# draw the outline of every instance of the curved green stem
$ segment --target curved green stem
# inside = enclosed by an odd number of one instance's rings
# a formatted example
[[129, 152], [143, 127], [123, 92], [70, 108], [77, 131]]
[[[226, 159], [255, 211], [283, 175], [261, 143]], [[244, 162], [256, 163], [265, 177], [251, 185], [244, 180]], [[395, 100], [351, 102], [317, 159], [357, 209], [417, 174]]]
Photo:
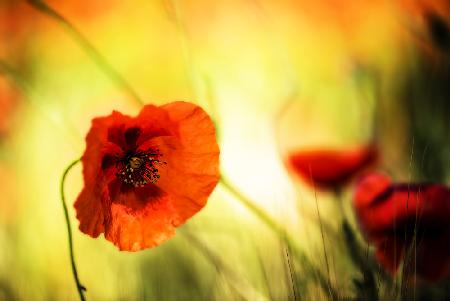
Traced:
[[222, 175], [220, 182], [224, 188], [225, 188], [232, 194], [248, 209], [253, 213], [271, 229], [277, 235], [278, 235], [287, 246], [294, 251], [295, 258], [304, 265], [304, 267], [316, 276], [322, 288], [329, 293], [331, 300], [337, 300], [338, 295], [334, 288], [330, 285], [329, 281], [315, 266], [309, 259], [305, 253], [300, 249], [296, 245], [286, 232], [285, 229], [274, 220], [262, 209], [256, 205], [248, 198], [241, 194], [241, 192], [237, 189]]
[[72, 234], [71, 225], [69, 217], [68, 210], [65, 199], [64, 189], [64, 185], [68, 172], [77, 164], [81, 161], [81, 159], [77, 159], [68, 165], [63, 174], [60, 186], [60, 190], [61, 200], [64, 212], [67, 227], [68, 237], [69, 248], [71, 263], [72, 271], [78, 293], [81, 301], [85, 301], [86, 299], [83, 292], [87, 290], [81, 283], [78, 274], [74, 256], [73, 245], [73, 241]]
[[90, 41], [65, 18], [48, 4], [41, 0], [25, 0], [33, 7], [40, 12], [46, 15], [60, 24], [61, 26], [67, 33], [93, 61], [114, 83], [128, 94], [140, 105], [146, 104], [131, 86], [107, 60], [93, 45]]

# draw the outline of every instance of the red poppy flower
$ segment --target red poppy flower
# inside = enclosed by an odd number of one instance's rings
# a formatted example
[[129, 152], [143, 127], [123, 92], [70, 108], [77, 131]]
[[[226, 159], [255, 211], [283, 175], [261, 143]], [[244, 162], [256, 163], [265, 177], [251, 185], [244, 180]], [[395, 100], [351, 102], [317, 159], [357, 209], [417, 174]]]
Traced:
[[358, 173], [375, 162], [378, 156], [377, 149], [372, 144], [344, 150], [323, 149], [299, 151], [292, 153], [289, 157], [289, 162], [294, 171], [309, 184], [325, 189], [337, 189], [346, 183]]
[[391, 183], [390, 178], [382, 174], [375, 173], [366, 176], [358, 184], [354, 198], [354, 205], [360, 225], [368, 240], [376, 246], [376, 255], [380, 263], [391, 273], [395, 273], [406, 252], [411, 246], [416, 236], [416, 266], [418, 275], [430, 280], [438, 280], [450, 276], [450, 189], [443, 185], [435, 184], [413, 184]]
[[174, 102], [158, 107], [146, 104], [137, 117], [130, 117], [115, 111], [109, 116], [93, 119], [91, 128], [86, 138], [86, 149], [82, 159], [85, 186], [75, 203], [80, 230], [94, 238], [102, 233], [121, 250], [135, 251], [156, 246], [171, 237], [179, 226], [203, 207], [218, 181], [219, 149], [216, 140], [214, 125], [208, 115], [199, 107], [193, 104], [184, 102]]

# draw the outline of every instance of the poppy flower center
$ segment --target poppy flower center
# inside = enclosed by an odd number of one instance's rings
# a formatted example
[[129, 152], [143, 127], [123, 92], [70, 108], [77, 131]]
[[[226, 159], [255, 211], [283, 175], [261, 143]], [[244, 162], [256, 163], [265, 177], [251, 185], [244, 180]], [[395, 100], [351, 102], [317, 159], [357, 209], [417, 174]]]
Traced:
[[142, 165], [143, 161], [142, 158], [138, 157], [133, 157], [129, 160], [129, 164], [131, 168], [138, 168]]
[[125, 183], [137, 187], [143, 187], [150, 183], [155, 184], [160, 177], [159, 171], [157, 165], [167, 164], [159, 159], [163, 156], [158, 150], [150, 149], [146, 151], [130, 152], [117, 162], [117, 171], [116, 176]]

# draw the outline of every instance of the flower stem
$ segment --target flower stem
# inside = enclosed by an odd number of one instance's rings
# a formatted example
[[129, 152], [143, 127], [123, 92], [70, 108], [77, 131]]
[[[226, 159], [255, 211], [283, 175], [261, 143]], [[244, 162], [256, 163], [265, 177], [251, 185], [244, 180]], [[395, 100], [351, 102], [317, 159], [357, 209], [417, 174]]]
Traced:
[[9, 64], [5, 61], [1, 59], [0, 60], [0, 73], [1, 75], [5, 75], [12, 83], [22, 90], [27, 91], [29, 90], [29, 87], [25, 82], [18, 72]]
[[299, 249], [293, 241], [288, 235], [283, 227], [275, 221], [263, 210], [256, 205], [249, 199], [243, 195], [222, 175], [220, 182], [224, 188], [225, 188], [232, 194], [248, 209], [253, 213], [281, 238], [286, 245], [292, 250], [297, 260], [303, 264], [305, 268], [314, 274], [317, 278], [321, 286], [325, 291], [329, 292], [331, 300], [337, 300], [338, 295], [334, 288], [332, 288], [329, 282], [315, 266], [301, 249]]
[[132, 87], [94, 46], [75, 26], [49, 5], [42, 0], [25, 0], [33, 7], [40, 12], [59, 23], [66, 32], [73, 40], [92, 60], [105, 74], [108, 77], [119, 87], [127, 93], [131, 98], [135, 100], [138, 105], [144, 105], [145, 103]]
[[353, 280], [356, 290], [357, 295], [361, 300], [375, 301], [379, 299], [379, 294], [375, 276], [371, 268], [373, 266], [368, 256], [365, 256], [362, 248], [358, 241], [355, 233], [346, 215], [344, 205], [344, 200], [342, 196], [342, 190], [337, 188], [334, 192], [335, 199], [338, 204], [342, 220], [341, 230], [342, 229], [344, 243], [351, 260], [356, 266], [363, 276], [363, 279], [355, 279]]
[[81, 301], [85, 301], [86, 299], [83, 292], [87, 290], [81, 283], [78, 274], [74, 256], [73, 242], [70, 219], [69, 218], [68, 210], [65, 199], [64, 190], [64, 185], [68, 172], [77, 164], [81, 161], [81, 159], [77, 159], [70, 163], [64, 171], [61, 182], [60, 188], [61, 200], [64, 212], [67, 228], [69, 248], [71, 263], [72, 271], [73, 275], [76, 285], [79, 296]]

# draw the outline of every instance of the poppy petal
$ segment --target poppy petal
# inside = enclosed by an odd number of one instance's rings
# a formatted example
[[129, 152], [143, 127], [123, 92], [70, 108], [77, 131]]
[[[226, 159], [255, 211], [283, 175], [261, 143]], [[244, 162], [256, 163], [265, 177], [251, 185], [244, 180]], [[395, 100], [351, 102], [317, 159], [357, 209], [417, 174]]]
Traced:
[[316, 185], [320, 188], [327, 189], [334, 189], [344, 184], [358, 173], [376, 161], [377, 155], [377, 150], [372, 144], [343, 150], [321, 149], [309, 151], [305, 150], [292, 153], [289, 158], [290, 165], [296, 173], [308, 183], [312, 185]]
[[101, 193], [97, 191], [99, 189], [98, 185], [93, 187], [85, 187], [80, 194], [77, 199], [74, 205], [77, 213], [76, 216], [79, 221], [80, 221], [79, 228], [82, 232], [89, 235], [93, 237], [97, 237], [104, 232], [104, 220], [102, 204], [99, 200], [99, 196]]
[[[173, 204], [180, 212], [183, 219], [187, 219], [205, 205], [208, 197], [218, 183], [219, 177], [219, 149], [215, 137], [215, 130], [213, 122], [209, 117], [200, 107], [184, 102], [177, 102], [162, 106], [169, 114], [171, 120], [178, 124], [178, 144], [173, 141], [171, 144], [166, 141], [161, 144], [161, 148], [168, 166], [161, 171], [161, 178], [157, 185], [162, 189], [173, 196]], [[175, 145], [179, 150], [170, 152], [170, 148], [174, 149]]]
[[404, 244], [400, 242], [400, 239], [391, 238], [387, 238], [377, 243], [377, 247], [376, 256], [381, 265], [388, 270], [392, 274], [396, 272], [400, 264], [403, 257], [404, 249]]
[[[115, 127], [128, 121], [129, 117], [125, 116], [118, 112], [114, 111], [110, 116], [97, 118], [93, 119], [92, 122], [91, 128], [86, 137], [86, 149], [82, 158], [84, 179], [88, 185], [96, 183], [97, 177], [101, 171], [102, 161], [105, 152], [109, 152], [108, 147], [112, 147], [114, 141], [109, 141], [110, 129], [111, 127]], [[118, 149], [116, 149], [109, 151], [112, 153]]]
[[79, 227], [81, 231], [96, 238], [100, 233], [104, 232], [103, 223], [103, 216], [101, 200], [102, 198], [102, 185], [106, 179], [101, 178], [104, 174], [102, 172], [103, 158], [106, 152], [110, 151], [114, 153], [117, 149], [113, 150], [111, 144], [107, 142], [108, 134], [108, 128], [118, 121], [125, 121], [126, 117], [118, 112], [113, 112], [113, 114], [107, 117], [96, 118], [92, 120], [92, 126], [86, 137], [86, 150], [82, 157], [83, 173], [85, 184], [84, 188], [78, 197], [74, 205], [77, 213], [77, 218], [80, 222]]
[[[366, 229], [370, 231], [377, 231], [397, 225], [397, 231], [403, 231], [404, 228], [408, 228], [414, 226], [415, 222], [427, 223], [431, 221], [437, 226], [447, 223], [448, 215], [450, 212], [450, 197], [446, 188], [440, 185], [394, 185], [387, 190], [386, 189], [384, 194], [380, 194], [372, 199], [372, 201], [366, 209], [360, 209], [360, 214], [364, 220]], [[358, 201], [362, 202], [363, 192], [358, 193]], [[359, 191], [364, 191], [364, 187], [359, 187]], [[370, 195], [371, 191], [367, 191], [366, 195]]]
[[450, 253], [450, 246], [448, 242], [450, 241], [450, 231], [447, 230], [447, 232], [432, 239], [425, 239], [418, 245], [416, 258], [417, 262], [417, 271], [428, 280], [436, 281], [448, 277], [450, 274], [450, 260], [448, 257]]
[[162, 107], [158, 107], [151, 105], [146, 105], [144, 107], [136, 118], [134, 118], [130, 126], [133, 127], [139, 127], [141, 131], [137, 140], [136, 145], [140, 145], [145, 142], [154, 137], [171, 135], [174, 130], [176, 126], [170, 119], [168, 114]]
[[355, 192], [354, 200], [355, 200], [354, 204], [356, 208], [362, 208], [360, 207], [370, 206], [373, 201], [389, 188], [391, 181], [389, 177], [384, 174], [380, 173], [371, 173], [362, 177], [357, 184]]
[[[387, 176], [375, 173], [366, 176], [358, 183], [354, 199], [354, 205], [359, 223], [367, 239], [377, 247], [376, 255], [380, 263], [391, 273], [395, 273], [407, 250], [415, 243], [414, 255], [416, 262], [416, 270], [418, 274], [429, 280], [438, 280], [450, 275], [450, 260], [448, 256], [450, 249], [448, 242], [450, 238], [450, 222], [448, 218], [450, 214], [450, 189], [443, 185], [435, 184], [391, 183]], [[409, 264], [412, 260], [408, 260], [405, 264]]]
[[177, 211], [172, 207], [170, 196], [162, 191], [154, 185], [132, 189], [124, 187], [125, 185], [117, 180], [109, 185], [109, 189], [110, 205], [108, 215], [105, 224], [105, 237], [116, 245], [120, 250], [133, 251], [137, 251], [156, 246], [171, 237], [175, 232], [175, 225], [178, 219]]

